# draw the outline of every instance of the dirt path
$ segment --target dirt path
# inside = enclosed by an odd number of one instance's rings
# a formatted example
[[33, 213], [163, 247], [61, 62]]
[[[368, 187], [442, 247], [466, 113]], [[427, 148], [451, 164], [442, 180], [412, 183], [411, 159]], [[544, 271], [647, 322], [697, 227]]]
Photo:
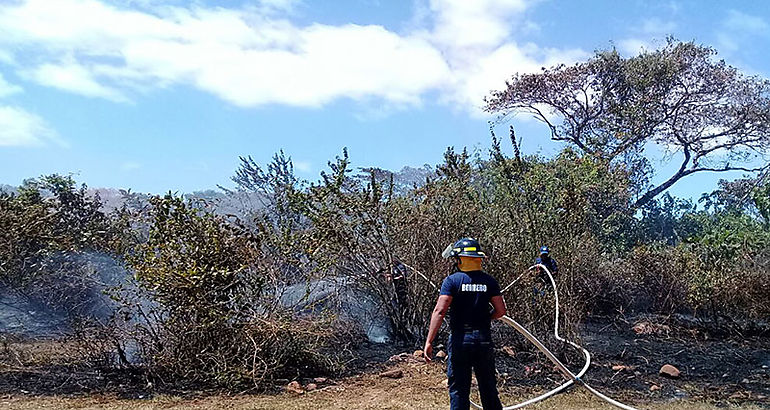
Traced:
[[[168, 396], [157, 396], [150, 399], [122, 399], [107, 395], [95, 395], [78, 398], [53, 396], [39, 397], [10, 396], [0, 399], [0, 408], [9, 409], [187, 409], [287, 409], [291, 410], [348, 409], [394, 410], [399, 409], [448, 409], [448, 399], [441, 366], [412, 363], [402, 363], [392, 368], [403, 370], [404, 376], [398, 379], [382, 378], [373, 374], [354, 376], [332, 384], [321, 385], [319, 389], [299, 395], [288, 393], [268, 395], [212, 396], [197, 398], [184, 398]], [[646, 399], [633, 399], [630, 403], [641, 409], [712, 409], [729, 407], [745, 409], [770, 408], [770, 403], [765, 408], [763, 403], [739, 405], [723, 402], [718, 404], [684, 400], [668, 400], [651, 396]], [[533, 409], [612, 409], [608, 405], [579, 389], [575, 389], [531, 407]], [[533, 396], [535, 391], [507, 388], [502, 395], [504, 403], [511, 404]]]

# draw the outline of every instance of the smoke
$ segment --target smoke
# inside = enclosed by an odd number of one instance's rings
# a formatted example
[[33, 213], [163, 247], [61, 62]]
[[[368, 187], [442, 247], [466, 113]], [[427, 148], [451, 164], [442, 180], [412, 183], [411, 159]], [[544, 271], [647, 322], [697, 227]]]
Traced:
[[334, 277], [288, 286], [280, 296], [281, 303], [287, 307], [292, 307], [298, 312], [308, 314], [327, 312], [337, 314], [340, 319], [353, 323], [361, 328], [366, 334], [368, 339], [375, 343], [387, 343], [391, 338], [391, 329], [389, 320], [379, 309], [375, 300], [364, 291], [357, 286], [351, 278]]
[[32, 263], [24, 283], [16, 285], [6, 284], [0, 288], [0, 332], [31, 337], [57, 337], [71, 333], [74, 319], [92, 319], [103, 323], [108, 320], [116, 310], [118, 305], [109, 295], [109, 291], [121, 285], [127, 286], [132, 275], [121, 263], [108, 255], [96, 252], [59, 252]]

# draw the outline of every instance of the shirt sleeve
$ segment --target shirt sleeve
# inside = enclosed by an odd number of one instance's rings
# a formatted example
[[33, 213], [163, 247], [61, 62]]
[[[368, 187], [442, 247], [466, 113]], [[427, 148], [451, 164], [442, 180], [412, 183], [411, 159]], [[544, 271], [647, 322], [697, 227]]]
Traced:
[[446, 277], [442, 283], [440, 291], [440, 295], [455, 296], [457, 292], [457, 287], [456, 282], [451, 274], [450, 276]]
[[488, 289], [489, 297], [500, 296], [501, 292], [500, 287], [497, 281], [493, 278], [491, 278]]

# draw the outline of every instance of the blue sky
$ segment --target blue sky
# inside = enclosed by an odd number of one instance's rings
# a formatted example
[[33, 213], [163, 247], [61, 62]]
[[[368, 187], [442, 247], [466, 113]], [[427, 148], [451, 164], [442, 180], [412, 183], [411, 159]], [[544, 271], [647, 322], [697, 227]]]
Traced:
[[[750, 74], [770, 75], [770, 12], [762, 1], [689, 1], [367, 0], [156, 1], [144, 0], [0, 0], [0, 183], [18, 184], [25, 178], [51, 173], [75, 173], [77, 179], [94, 187], [130, 188], [140, 192], [193, 191], [228, 185], [240, 155], [250, 155], [263, 164], [280, 148], [294, 159], [299, 176], [314, 180], [327, 161], [348, 147], [354, 165], [393, 169], [439, 163], [447, 146], [486, 150], [489, 146], [488, 117], [479, 108], [488, 90], [502, 88], [509, 75], [587, 58], [594, 50], [614, 46], [627, 55], [662, 44], [667, 35], [714, 46], [724, 60]], [[529, 118], [513, 119], [526, 153], [554, 154], [561, 146], [549, 141], [546, 129]], [[741, 174], [690, 176], [674, 187], [672, 193], [690, 198], [713, 189], [719, 177], [733, 178]], [[659, 160], [654, 166], [664, 170], [675, 165]], [[508, 123], [497, 126], [498, 135], [506, 136]]]

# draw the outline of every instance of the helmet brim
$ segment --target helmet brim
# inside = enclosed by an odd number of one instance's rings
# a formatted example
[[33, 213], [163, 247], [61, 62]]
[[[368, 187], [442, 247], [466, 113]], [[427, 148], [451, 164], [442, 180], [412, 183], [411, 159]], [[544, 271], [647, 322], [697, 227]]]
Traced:
[[486, 255], [482, 252], [462, 252], [457, 255], [457, 256], [462, 257], [484, 258], [486, 258]]

